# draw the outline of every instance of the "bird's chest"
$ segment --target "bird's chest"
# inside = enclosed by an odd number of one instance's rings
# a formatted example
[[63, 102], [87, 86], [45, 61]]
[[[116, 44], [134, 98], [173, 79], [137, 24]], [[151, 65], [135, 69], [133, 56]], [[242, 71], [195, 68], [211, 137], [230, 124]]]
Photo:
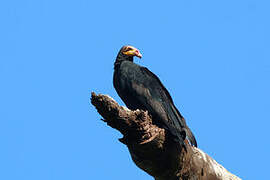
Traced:
[[139, 68], [135, 66], [130, 65], [128, 66], [123, 66], [119, 68], [119, 70], [116, 75], [116, 80], [119, 84], [119, 87], [123, 90], [129, 90], [133, 83], [136, 83], [141, 84], [142, 82], [142, 76]]

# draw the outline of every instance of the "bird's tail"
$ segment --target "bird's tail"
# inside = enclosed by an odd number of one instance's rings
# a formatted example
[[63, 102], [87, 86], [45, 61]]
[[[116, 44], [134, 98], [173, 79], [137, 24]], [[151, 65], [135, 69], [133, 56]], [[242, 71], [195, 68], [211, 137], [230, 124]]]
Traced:
[[190, 127], [186, 126], [186, 136], [191, 145], [192, 145], [196, 147], [197, 147], [197, 142], [195, 138], [195, 137], [192, 132], [189, 128]]
[[[185, 131], [186, 137], [190, 143], [192, 145], [196, 147], [197, 147], [197, 142], [194, 135], [193, 134], [187, 125], [185, 120], [183, 116], [182, 116], [178, 110], [174, 105], [172, 102], [171, 107], [173, 111], [173, 114], [176, 116], [171, 116], [171, 119], [173, 119], [173, 122], [176, 128], [177, 127], [180, 131], [181, 129]], [[174, 119], [175, 118], [177, 119]]]
[[167, 123], [165, 127], [163, 125], [163, 128], [168, 129], [170, 132], [174, 137], [174, 139], [175, 141], [180, 143], [180, 145], [186, 149], [186, 143], [185, 145], [184, 141], [186, 138], [187, 137], [186, 130], [182, 129], [183, 130], [180, 130], [171, 125], [172, 124]]

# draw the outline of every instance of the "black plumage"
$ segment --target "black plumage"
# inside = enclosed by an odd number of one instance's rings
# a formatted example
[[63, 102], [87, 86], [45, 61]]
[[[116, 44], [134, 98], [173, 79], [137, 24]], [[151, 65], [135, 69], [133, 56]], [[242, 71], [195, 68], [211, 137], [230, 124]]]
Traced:
[[114, 69], [113, 84], [117, 92], [120, 97], [124, 102], [129, 109], [134, 110], [138, 109], [147, 110], [152, 116], [155, 124], [156, 124], [160, 127], [167, 129], [172, 134], [175, 139], [181, 143], [187, 138], [193, 146], [197, 146], [196, 140], [193, 134], [187, 125], [184, 118], [180, 113], [175, 106], [171, 97], [167, 89], [163, 85], [157, 76], [145, 67], [140, 66], [134, 63], [133, 62], [133, 56], [141, 57], [140, 52], [135, 48], [131, 46], [122, 47], [117, 56], [116, 60], [114, 64]]

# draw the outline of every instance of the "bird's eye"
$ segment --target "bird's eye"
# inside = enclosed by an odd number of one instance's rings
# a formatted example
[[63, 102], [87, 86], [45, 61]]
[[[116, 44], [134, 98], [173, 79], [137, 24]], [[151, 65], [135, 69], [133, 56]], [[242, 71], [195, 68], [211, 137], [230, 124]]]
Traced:
[[128, 47], [126, 51], [129, 51], [133, 49], [129, 47], [129, 49]]

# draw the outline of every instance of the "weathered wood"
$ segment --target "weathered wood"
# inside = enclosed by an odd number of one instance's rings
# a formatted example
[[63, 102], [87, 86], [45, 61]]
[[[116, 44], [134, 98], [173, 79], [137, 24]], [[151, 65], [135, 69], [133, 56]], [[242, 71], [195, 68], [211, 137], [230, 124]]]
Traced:
[[121, 132], [124, 136], [119, 140], [127, 146], [134, 162], [137, 166], [155, 178], [155, 180], [241, 180], [238, 177], [230, 173], [209, 156], [198, 148], [191, 146], [186, 142], [186, 149], [180, 147], [180, 145], [176, 142], [171, 140], [170, 135], [167, 131], [152, 124], [152, 120], [146, 111], [138, 110], [132, 111], [120, 105], [107, 95], [97, 95], [92, 92], [91, 102], [96, 108], [99, 113], [107, 124]]

